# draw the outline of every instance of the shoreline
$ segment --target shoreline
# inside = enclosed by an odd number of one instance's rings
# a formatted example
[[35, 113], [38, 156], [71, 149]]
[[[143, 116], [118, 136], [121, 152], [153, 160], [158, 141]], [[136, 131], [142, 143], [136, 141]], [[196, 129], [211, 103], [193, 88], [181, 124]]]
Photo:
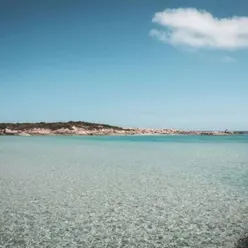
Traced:
[[87, 135], [67, 134], [45, 134], [47, 135], [39, 134], [35, 134], [22, 133], [18, 134], [0, 134], [0, 137], [143, 137], [141, 136], [148, 137], [161, 137], [161, 136], [165, 137], [180, 136], [180, 137], [185, 136], [214, 136], [216, 137], [236, 136], [241, 134], [232, 134], [228, 135], [216, 134], [144, 134], [146, 135], [140, 134], [135, 134], [131, 135], [127, 134], [123, 135], [113, 134], [91, 134]]
[[43, 122], [35, 123], [0, 123], [0, 136], [61, 136], [138, 136], [136, 135], [142, 136], [175, 135], [194, 135], [199, 136], [203, 135], [210, 136], [224, 136], [229, 135], [248, 134], [248, 132], [244, 131], [203, 131], [191, 130], [167, 129], [137, 128], [127, 128], [102, 124], [86, 122], [76, 121], [78, 122], [69, 121], [71, 122], [57, 122], [47, 123]]
[[143, 133], [138, 133], [140, 132], [135, 133], [131, 133], [127, 132], [123, 133], [114, 133], [116, 132], [111, 133], [107, 132], [108, 133], [96, 132], [92, 133], [90, 132], [84, 134], [80, 133], [66, 133], [68, 132], [62, 133], [51, 132], [49, 133], [43, 133], [43, 131], [39, 132], [35, 132], [31, 130], [26, 132], [16, 132], [12, 130], [10, 131], [12, 132], [2, 133], [0, 130], [0, 136], [18, 136], [23, 137], [28, 136], [26, 137], [35, 136], [51, 136], [49, 137], [58, 136], [76, 136], [74, 137], [87, 136], [97, 137], [106, 136], [135, 136], [155, 136], [153, 137], [160, 136], [226, 136], [243, 135], [241, 134], [234, 133], [214, 132], [198, 132], [200, 131], [195, 132], [191, 132], [183, 133], [179, 132], [171, 133], [162, 133], [164, 132], [158, 133], [149, 133], [151, 132]]

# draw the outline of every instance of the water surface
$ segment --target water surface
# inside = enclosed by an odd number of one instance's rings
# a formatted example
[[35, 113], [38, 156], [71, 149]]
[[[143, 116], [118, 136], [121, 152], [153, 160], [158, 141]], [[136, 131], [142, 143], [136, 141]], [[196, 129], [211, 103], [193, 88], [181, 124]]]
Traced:
[[151, 247], [232, 248], [234, 244], [248, 229], [248, 136], [225, 136], [221, 137], [193, 136], [175, 136], [71, 137], [2, 137], [0, 143], [0, 247], [140, 247]]

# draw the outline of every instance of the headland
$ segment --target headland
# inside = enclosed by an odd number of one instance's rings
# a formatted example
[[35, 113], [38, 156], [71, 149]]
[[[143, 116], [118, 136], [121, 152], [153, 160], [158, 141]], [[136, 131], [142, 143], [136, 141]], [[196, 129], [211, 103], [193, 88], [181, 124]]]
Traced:
[[248, 132], [242, 131], [227, 131], [229, 130], [221, 131], [202, 131], [190, 130], [168, 129], [141, 128], [127, 128], [116, 126], [109, 125], [105, 124], [94, 123], [81, 121], [71, 121], [67, 122], [53, 122], [23, 123], [0, 123], [0, 135], [15, 135], [22, 136], [45, 135], [85, 135], [83, 136], [92, 135], [211, 135], [225, 135], [244, 134], [248, 134]]

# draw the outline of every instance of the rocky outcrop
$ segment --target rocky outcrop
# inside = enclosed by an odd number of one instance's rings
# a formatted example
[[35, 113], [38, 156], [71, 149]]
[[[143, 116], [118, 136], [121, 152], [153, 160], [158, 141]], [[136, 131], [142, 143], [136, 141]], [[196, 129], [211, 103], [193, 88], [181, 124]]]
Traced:
[[52, 130], [40, 128], [33, 128], [35, 129], [25, 130], [25, 133], [27, 133], [31, 135], [52, 135]]
[[18, 134], [18, 131], [17, 130], [13, 130], [6, 128], [5, 128], [3, 132], [5, 135], [14, 135]]
[[0, 135], [18, 135], [22, 136], [39, 135], [205, 135], [209, 136], [226, 135], [232, 135], [233, 133], [226, 130], [221, 132], [213, 131], [209, 132], [205, 131], [189, 131], [173, 129], [160, 129], [138, 128], [124, 128], [113, 126], [101, 124], [88, 123], [84, 122], [71, 122], [63, 123], [27, 123], [5, 124], [0, 124]]

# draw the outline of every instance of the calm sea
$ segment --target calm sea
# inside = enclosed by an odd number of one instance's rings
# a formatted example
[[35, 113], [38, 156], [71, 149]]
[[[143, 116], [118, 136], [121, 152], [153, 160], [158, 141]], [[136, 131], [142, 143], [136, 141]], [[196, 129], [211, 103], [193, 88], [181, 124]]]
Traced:
[[233, 248], [236, 241], [248, 232], [248, 136], [232, 136], [216, 137], [194, 136], [157, 136], [151, 137], [143, 136], [121, 137], [2, 137], [0, 139], [0, 247], [19, 248], [45, 247], [50, 248], [126, 247], [211, 248]]

